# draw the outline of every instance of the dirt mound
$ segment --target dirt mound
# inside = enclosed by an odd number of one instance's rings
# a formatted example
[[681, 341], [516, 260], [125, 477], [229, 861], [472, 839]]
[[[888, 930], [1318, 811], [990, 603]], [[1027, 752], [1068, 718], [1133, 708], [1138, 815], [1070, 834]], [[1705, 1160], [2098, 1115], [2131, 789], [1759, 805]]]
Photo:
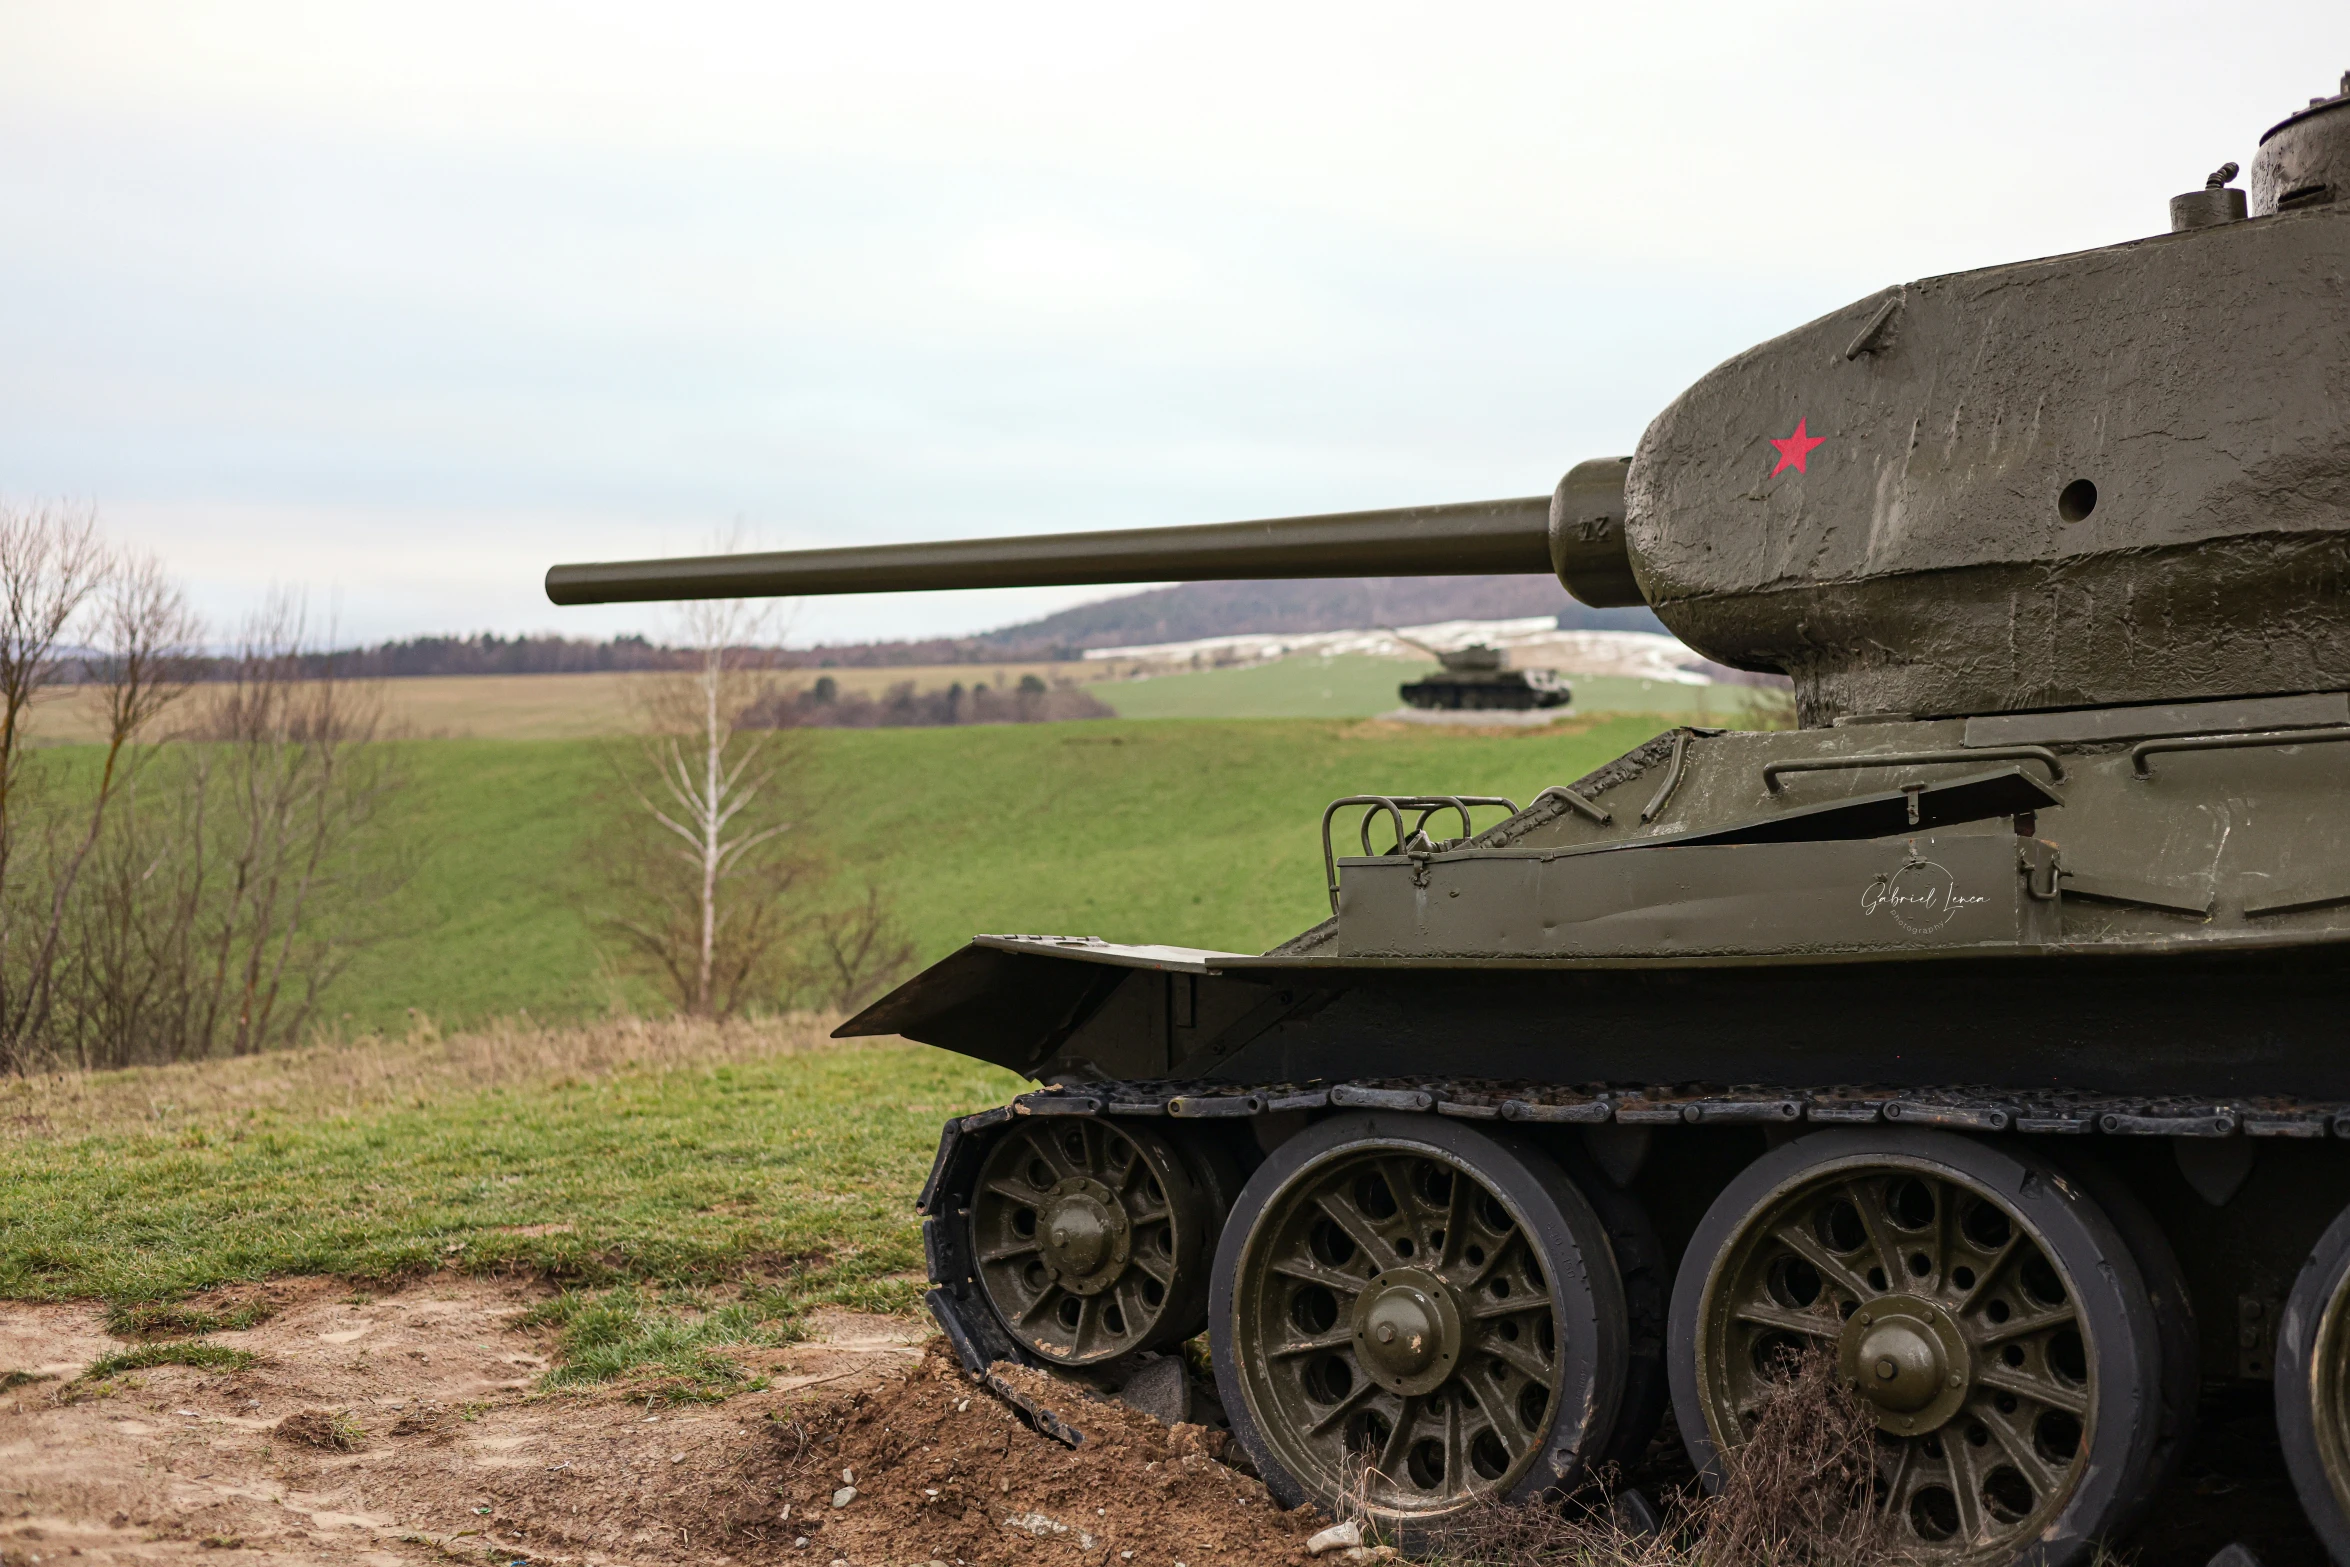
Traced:
[[[439, 1275], [378, 1299], [326, 1280], [279, 1280], [249, 1327], [206, 1337], [257, 1357], [242, 1370], [159, 1364], [97, 1380], [76, 1380], [99, 1357], [128, 1347], [101, 1307], [0, 1303], [0, 1369], [36, 1378], [0, 1389], [0, 1562], [88, 1557], [89, 1564], [185, 1561], [196, 1546], [236, 1542], [245, 1559], [378, 1567], [437, 1559], [553, 1567], [590, 1563], [798, 1564], [1067, 1563], [1071, 1567], [1192, 1567], [1301, 1561], [1310, 1521], [1285, 1517], [1254, 1481], [1210, 1459], [1208, 1434], [1155, 1421], [1028, 1372], [1023, 1385], [1086, 1435], [1074, 1451], [1030, 1430], [901, 1319], [820, 1313], [812, 1341], [746, 1355], [771, 1385], [715, 1405], [675, 1405], [627, 1388], [549, 1395], [537, 1387], [553, 1345], [517, 1325], [544, 1292], [527, 1284]], [[194, 1304], [222, 1316], [236, 1304], [225, 1296]]]
[[773, 1437], [781, 1463], [777, 1486], [783, 1506], [757, 1525], [763, 1540], [848, 1563], [1081, 1561], [1151, 1567], [1303, 1561], [1305, 1536], [1328, 1521], [1307, 1509], [1285, 1514], [1260, 1483], [1207, 1456], [1215, 1442], [1197, 1427], [1171, 1427], [1032, 1372], [1010, 1372], [1010, 1379], [1083, 1435], [1075, 1449], [1035, 1434], [1003, 1403], [971, 1383], [937, 1342], [906, 1378], [779, 1425]]
[[285, 1417], [271, 1431], [279, 1440], [310, 1447], [338, 1451], [351, 1451], [360, 1446], [364, 1436], [362, 1429], [347, 1415], [319, 1409], [306, 1409]]

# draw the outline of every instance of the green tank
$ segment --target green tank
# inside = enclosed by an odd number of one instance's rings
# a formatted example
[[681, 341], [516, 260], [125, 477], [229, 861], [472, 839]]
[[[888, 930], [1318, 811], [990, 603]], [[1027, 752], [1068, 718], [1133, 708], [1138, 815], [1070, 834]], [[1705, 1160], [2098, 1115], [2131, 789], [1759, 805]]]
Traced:
[[1391, 631], [1396, 638], [1438, 659], [1440, 673], [1399, 685], [1398, 694], [1407, 707], [1427, 711], [1496, 711], [1523, 712], [1566, 707], [1572, 702], [1572, 687], [1555, 672], [1545, 669], [1523, 670], [1511, 667], [1505, 650], [1480, 642], [1457, 649], [1440, 650]]
[[[980, 936], [841, 1027], [926, 1041], [1027, 1074], [1036, 1090], [948, 1125], [920, 1202], [936, 1317], [968, 1365], [1030, 1360], [1119, 1384], [1204, 1330], [1224, 1416], [1282, 1503], [1330, 1502], [1353, 1483], [1392, 1530], [1423, 1540], [1481, 1501], [1556, 1496], [1646, 1451], [1665, 1410], [1708, 1477], [1794, 1349], [1828, 1355], [1877, 1422], [1883, 1491], [1903, 1549], [1928, 1562], [2071, 1564], [2169, 1506], [2200, 1415], [2270, 1422], [2311, 1532], [2350, 1560], [2350, 561], [2350, 80], [2263, 137], [2245, 196], [2229, 169], [2171, 202], [2171, 231], [2123, 244], [1892, 286], [1730, 358], [1656, 415], [1631, 455], [1578, 463], [1548, 497], [1215, 526], [555, 568], [555, 602], [1175, 579], [1550, 571], [1589, 605], [1644, 604], [1707, 658], [1792, 677], [1800, 727], [1778, 733], [1676, 728], [1526, 801], [1479, 797], [1433, 777], [1422, 794], [1341, 798], [1317, 821], [1330, 917], [1262, 954], [1031, 935]], [[2289, 1511], [2246, 1508], [2243, 1533], [2289, 1553]]]

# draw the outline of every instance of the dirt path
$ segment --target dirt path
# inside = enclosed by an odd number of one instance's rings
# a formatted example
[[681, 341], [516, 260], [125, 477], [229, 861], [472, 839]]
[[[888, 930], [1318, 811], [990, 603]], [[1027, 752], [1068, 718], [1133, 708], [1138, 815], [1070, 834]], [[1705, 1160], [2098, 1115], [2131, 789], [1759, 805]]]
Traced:
[[[1301, 1561], [1305, 1519], [1282, 1516], [1255, 1482], [1211, 1460], [1196, 1428], [1169, 1429], [1115, 1405], [1085, 1404], [1086, 1444], [1075, 1452], [1034, 1435], [899, 1319], [835, 1314], [811, 1342], [754, 1356], [773, 1387], [716, 1405], [654, 1408], [610, 1394], [533, 1396], [549, 1345], [510, 1324], [538, 1295], [523, 1285], [441, 1276], [374, 1300], [330, 1281], [285, 1281], [266, 1289], [277, 1311], [260, 1326], [207, 1339], [260, 1357], [239, 1372], [157, 1366], [60, 1396], [97, 1355], [129, 1347], [106, 1333], [99, 1307], [0, 1304], [0, 1368], [49, 1376], [0, 1393], [0, 1567], [90, 1562], [482, 1563], [846, 1562], [856, 1567], [925, 1563], [1055, 1562], [1124, 1567]], [[345, 1411], [364, 1433], [350, 1452], [308, 1445], [276, 1432], [288, 1415]]]

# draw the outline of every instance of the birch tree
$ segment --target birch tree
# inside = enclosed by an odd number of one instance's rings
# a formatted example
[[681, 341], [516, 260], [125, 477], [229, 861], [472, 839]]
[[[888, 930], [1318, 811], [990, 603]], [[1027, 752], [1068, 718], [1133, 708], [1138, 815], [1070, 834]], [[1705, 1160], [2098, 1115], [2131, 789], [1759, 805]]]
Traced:
[[779, 1001], [789, 986], [790, 949], [804, 922], [793, 893], [808, 878], [809, 866], [788, 837], [796, 829], [785, 779], [793, 761], [791, 731], [745, 728], [738, 720], [759, 695], [750, 656], [771, 622], [767, 611], [731, 600], [690, 605], [683, 617], [684, 638], [698, 656], [692, 671], [649, 681], [645, 704], [653, 732], [627, 785], [649, 839], [622, 845], [612, 865], [623, 905], [605, 923], [625, 949], [689, 1014], [724, 1017], [758, 1001]]

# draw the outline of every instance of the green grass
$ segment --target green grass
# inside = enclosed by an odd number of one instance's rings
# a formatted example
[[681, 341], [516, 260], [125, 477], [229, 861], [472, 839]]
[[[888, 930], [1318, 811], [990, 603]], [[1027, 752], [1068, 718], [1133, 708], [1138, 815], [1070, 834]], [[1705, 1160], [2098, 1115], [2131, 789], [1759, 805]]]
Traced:
[[270, 1318], [274, 1310], [266, 1305], [246, 1305], [221, 1313], [177, 1302], [117, 1302], [108, 1314], [107, 1331], [119, 1337], [170, 1338], [199, 1337], [213, 1332], [247, 1330]]
[[1574, 676], [1575, 710], [1585, 714], [1644, 714], [1654, 730], [1677, 724], [1733, 728], [1759, 727], [1757, 716], [1776, 710], [1767, 705], [1772, 700], [1755, 688], [1724, 685], [1693, 686], [1621, 676]]
[[77, 1380], [85, 1382], [96, 1382], [131, 1371], [165, 1365], [184, 1366], [209, 1370], [240, 1370], [255, 1364], [258, 1357], [245, 1350], [202, 1343], [175, 1342], [145, 1345], [127, 1351], [115, 1352], [100, 1356], [85, 1369]]
[[381, 938], [358, 954], [324, 999], [322, 1021], [354, 1031], [403, 1028], [411, 1009], [446, 1024], [520, 1011], [555, 1017], [581, 1016], [619, 1000], [642, 1006], [654, 1000], [647, 991], [616, 990], [602, 966], [588, 914], [601, 890], [591, 857], [600, 802], [614, 782], [608, 741], [444, 741], [400, 742], [408, 786], [393, 808], [418, 854], [414, 879], [381, 910]]
[[1433, 660], [1344, 655], [1335, 657], [1296, 657], [1243, 667], [1161, 675], [1142, 680], [1106, 682], [1086, 687], [1125, 718], [1364, 718], [1399, 708], [1398, 685], [1437, 671]]
[[918, 1294], [919, 1240], [910, 1207], [945, 1117], [1000, 1101], [1021, 1086], [1006, 1073], [923, 1046], [824, 1049], [729, 1064], [444, 1096], [362, 1115], [218, 1115], [214, 1125], [0, 1143], [0, 1298], [168, 1302], [214, 1286], [298, 1273], [395, 1280], [446, 1266], [475, 1272], [528, 1271], [590, 1287], [638, 1282], [680, 1288], [758, 1277], [788, 1305], [826, 1302], [900, 1310]]
[[[625, 1377], [673, 1398], [718, 1397], [754, 1384], [733, 1353], [791, 1339], [813, 1306], [911, 1310], [921, 1291], [919, 1233], [910, 1208], [944, 1118], [1000, 1101], [1023, 1086], [1008, 1074], [924, 1046], [885, 1044], [644, 1067], [618, 1056], [487, 1087], [450, 1076], [404, 1088], [414, 1062], [275, 1102], [246, 1068], [289, 1073], [288, 1058], [116, 1075], [135, 1112], [0, 1140], [0, 1298], [102, 1298], [123, 1335], [199, 1335], [250, 1325], [246, 1309], [187, 1301], [215, 1287], [303, 1273], [389, 1281], [441, 1268], [541, 1275], [568, 1287], [541, 1319], [560, 1334], [554, 1388]], [[1656, 726], [1644, 718], [1496, 736], [1332, 721], [1121, 721], [806, 734], [811, 824], [854, 885], [870, 877], [890, 893], [926, 961], [982, 930], [1046, 930], [1258, 950], [1314, 922], [1324, 910], [1316, 823], [1327, 800], [1354, 791], [1502, 793], [1523, 800], [1642, 741]], [[382, 911], [390, 934], [342, 977], [326, 1011], [349, 1027], [403, 1030], [412, 1008], [448, 1025], [526, 1010], [544, 1022], [602, 1012], [615, 1000], [591, 927], [609, 752], [597, 742], [402, 741], [411, 787], [400, 807], [420, 855], [415, 879]], [[236, 1353], [195, 1337], [140, 1345], [105, 1374], [158, 1364], [227, 1365]], [[201, 1093], [169, 1073], [235, 1077], [236, 1092]]]
[[[1358, 792], [1496, 793], [1524, 801], [1551, 783], [1568, 782], [1654, 731], [1638, 719], [1574, 734], [1472, 735], [1314, 722], [1123, 722], [831, 734], [821, 760], [841, 792], [829, 825], [843, 853], [893, 892], [925, 957], [943, 956], [976, 931], [1042, 931], [1259, 951], [1327, 916], [1317, 826], [1329, 800]], [[895, 775], [921, 781], [916, 788], [858, 786]]]
[[542, 1381], [550, 1389], [576, 1389], [625, 1379], [640, 1384], [652, 1382], [673, 1401], [708, 1401], [766, 1385], [737, 1363], [727, 1351], [787, 1343], [800, 1336], [804, 1302], [791, 1292], [752, 1288], [723, 1301], [705, 1291], [659, 1292], [636, 1285], [595, 1292], [567, 1293], [531, 1315], [527, 1325], [559, 1327], [561, 1362]]
[[[1653, 719], [1629, 718], [1518, 734], [1474, 734], [1335, 721], [1132, 721], [805, 733], [813, 832], [842, 867], [844, 893], [871, 879], [888, 893], [925, 962], [942, 957], [979, 931], [1041, 931], [1261, 951], [1326, 913], [1316, 824], [1327, 801], [1353, 792], [1498, 792], [1523, 801], [1549, 784], [1569, 781], [1656, 732]], [[605, 896], [596, 862], [607, 754], [596, 741], [455, 741], [406, 743], [411, 790], [401, 807], [424, 851], [415, 880], [383, 912], [389, 936], [360, 956], [327, 997], [326, 1018], [350, 1030], [402, 1028], [414, 1008], [449, 1026], [522, 1010], [551, 1021], [655, 1002], [649, 990], [616, 985], [601, 965], [592, 916]]]

